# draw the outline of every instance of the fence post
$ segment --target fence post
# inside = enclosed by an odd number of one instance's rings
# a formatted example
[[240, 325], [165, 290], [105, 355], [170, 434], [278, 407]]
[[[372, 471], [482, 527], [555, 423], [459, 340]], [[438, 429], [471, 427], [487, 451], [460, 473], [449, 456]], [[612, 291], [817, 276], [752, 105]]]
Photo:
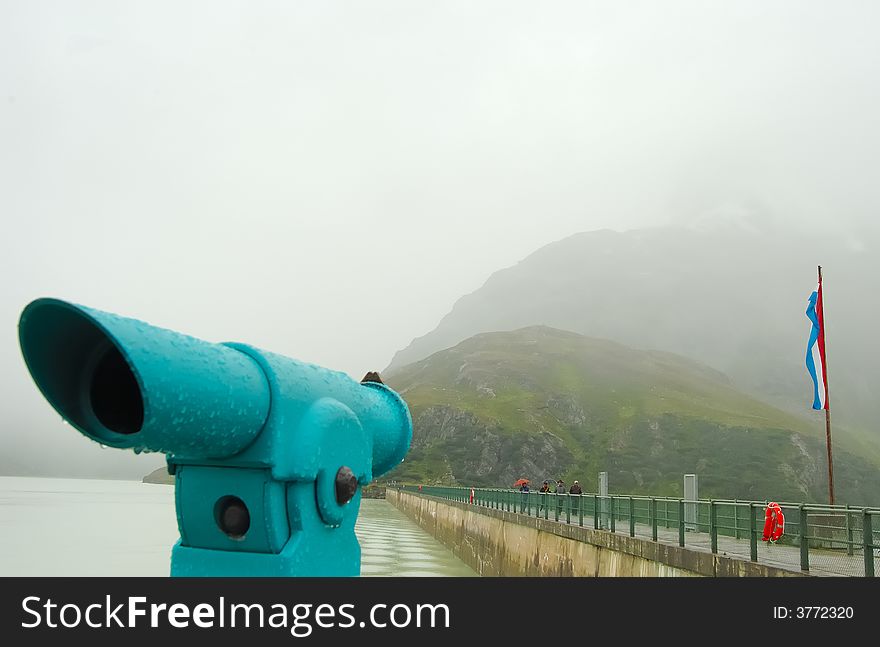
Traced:
[[750, 557], [751, 561], [757, 562], [758, 558], [757, 543], [757, 533], [755, 515], [754, 503], [750, 502], [748, 503], [749, 515], [750, 550]]
[[739, 518], [738, 509], [739, 505], [737, 499], [734, 499], [734, 521], [735, 539], [740, 539], [739, 524]]
[[599, 529], [599, 503], [598, 494], [593, 494], [594, 512], [594, 529]]
[[544, 496], [544, 519], [547, 520], [548, 518], [548, 514], [549, 510], [548, 509], [549, 505], [548, 500], [550, 496], [550, 493], [546, 493], [542, 496]]
[[851, 556], [854, 554], [853, 543], [853, 536], [851, 520], [850, 506], [846, 504], [846, 509], [845, 513], [846, 517], [847, 546], [847, 555]]
[[710, 499], [709, 504], [709, 526], [711, 542], [711, 551], [713, 554], [717, 554], [717, 530], [716, 509], [716, 505], [714, 501]]
[[629, 520], [630, 536], [633, 537], [635, 536], [635, 528], [634, 503], [633, 498], [631, 495], [629, 498], [629, 510], [630, 518]]
[[865, 577], [875, 577], [873, 553], [873, 540], [872, 517], [870, 512], [866, 509], [863, 510], [863, 539], [864, 553]]
[[681, 547], [685, 547], [685, 532], [684, 511], [684, 507], [685, 507], [683, 499], [679, 499], [679, 510], [678, 514], [679, 518], [679, 544]]
[[612, 533], [615, 532], [616, 523], [615, 499], [612, 495], [609, 500], [610, 516], [610, 530]]
[[807, 514], [805, 509], [804, 504], [799, 504], [799, 519], [800, 545], [801, 569], [805, 571], [809, 571], [809, 555], [808, 532]]
[[578, 516], [579, 526], [582, 527], [583, 525], [583, 495], [578, 493]]
[[656, 542], [658, 537], [657, 510], [657, 503], [656, 498], [652, 497], [650, 500], [649, 508], [652, 530], [652, 540]]
[[569, 524], [571, 523], [571, 495], [566, 495], [566, 523]]

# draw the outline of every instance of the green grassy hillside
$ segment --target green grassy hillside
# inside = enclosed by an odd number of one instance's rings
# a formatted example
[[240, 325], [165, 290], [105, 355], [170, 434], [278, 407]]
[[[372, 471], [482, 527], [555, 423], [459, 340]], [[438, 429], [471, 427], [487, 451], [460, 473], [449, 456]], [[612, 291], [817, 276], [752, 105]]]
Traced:
[[[385, 376], [389, 384], [403, 395], [412, 410], [414, 425], [413, 446], [405, 461], [389, 477], [421, 482], [505, 487], [521, 476], [538, 482], [546, 478], [578, 479], [593, 492], [598, 471], [608, 470], [612, 491], [680, 495], [683, 472], [699, 473], [703, 497], [826, 501], [827, 493], [824, 429], [759, 401], [733, 388], [725, 375], [693, 361], [669, 353], [635, 350], [616, 343], [540, 326], [477, 336]], [[880, 472], [872, 461], [835, 446], [835, 488], [839, 503], [880, 503]]]

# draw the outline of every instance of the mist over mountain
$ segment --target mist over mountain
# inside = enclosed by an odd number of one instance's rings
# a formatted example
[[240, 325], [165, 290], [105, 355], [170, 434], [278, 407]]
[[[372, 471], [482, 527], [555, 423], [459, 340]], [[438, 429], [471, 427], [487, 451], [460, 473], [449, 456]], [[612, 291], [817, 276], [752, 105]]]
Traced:
[[[361, 378], [421, 334], [392, 364], [397, 368], [480, 333], [543, 323], [644, 348], [667, 349], [707, 362], [759, 397], [804, 415], [821, 432], [822, 413], [809, 413], [809, 383], [803, 366], [807, 321], [803, 315], [818, 263], [826, 267], [831, 412], [836, 428], [876, 437], [877, 343], [869, 331], [877, 309], [871, 283], [877, 271], [880, 143], [880, 2], [608, 2], [564, 0], [549, 7], [521, 0], [473, 3], [354, 2], [274, 3], [244, 13], [239, 3], [211, 2], [209, 10], [184, 11], [176, 4], [99, 0], [83, 3], [0, 2], [0, 209], [4, 227], [0, 247], [0, 474], [137, 478], [163, 465], [163, 457], [103, 449], [66, 425], [33, 385], [14, 333], [23, 307], [35, 298], [50, 295], [214, 341], [239, 341]], [[449, 306], [492, 274], [555, 240], [521, 263], [493, 275], [485, 287]], [[607, 227], [621, 231], [663, 225], [689, 228], [579, 234]]]
[[809, 294], [816, 286], [816, 265], [823, 265], [830, 402], [835, 429], [845, 429], [875, 452], [878, 445], [875, 422], [880, 416], [880, 364], [877, 360], [880, 343], [875, 330], [880, 309], [875, 283], [880, 274], [880, 247], [876, 235], [813, 234], [766, 226], [733, 210], [687, 226], [661, 227], [621, 232], [602, 230], [577, 234], [541, 248], [512, 267], [495, 272], [480, 289], [459, 299], [437, 327], [396, 354], [389, 368], [391, 372], [480, 333], [543, 325], [616, 341], [635, 348], [668, 351], [702, 362], [728, 375], [736, 387], [778, 407], [810, 417], [818, 429], [824, 426], [824, 414], [810, 410], [812, 386], [804, 365], [809, 326], [805, 313]]

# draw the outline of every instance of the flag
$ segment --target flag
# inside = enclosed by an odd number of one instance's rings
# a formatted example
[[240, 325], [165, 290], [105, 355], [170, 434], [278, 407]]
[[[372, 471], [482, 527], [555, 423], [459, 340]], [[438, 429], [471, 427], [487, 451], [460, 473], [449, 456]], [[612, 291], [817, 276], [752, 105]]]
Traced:
[[823, 314], [822, 291], [821, 278], [817, 290], [812, 293], [809, 298], [809, 303], [806, 313], [812, 324], [806, 354], [806, 366], [814, 384], [814, 395], [812, 408], [817, 410], [828, 409], [827, 384], [825, 353], [824, 318]]

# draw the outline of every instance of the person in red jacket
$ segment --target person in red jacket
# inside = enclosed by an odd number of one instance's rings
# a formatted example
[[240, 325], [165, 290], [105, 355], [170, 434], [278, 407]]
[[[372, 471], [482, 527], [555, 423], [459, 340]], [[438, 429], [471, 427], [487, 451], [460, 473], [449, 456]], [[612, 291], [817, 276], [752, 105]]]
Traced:
[[472, 486], [470, 490], [469, 500], [469, 504], [474, 504], [475, 494], [475, 490]]
[[784, 516], [780, 506], [775, 502], [770, 502], [765, 511], [765, 522], [762, 540], [774, 543], [778, 541], [782, 536], [784, 532]]

